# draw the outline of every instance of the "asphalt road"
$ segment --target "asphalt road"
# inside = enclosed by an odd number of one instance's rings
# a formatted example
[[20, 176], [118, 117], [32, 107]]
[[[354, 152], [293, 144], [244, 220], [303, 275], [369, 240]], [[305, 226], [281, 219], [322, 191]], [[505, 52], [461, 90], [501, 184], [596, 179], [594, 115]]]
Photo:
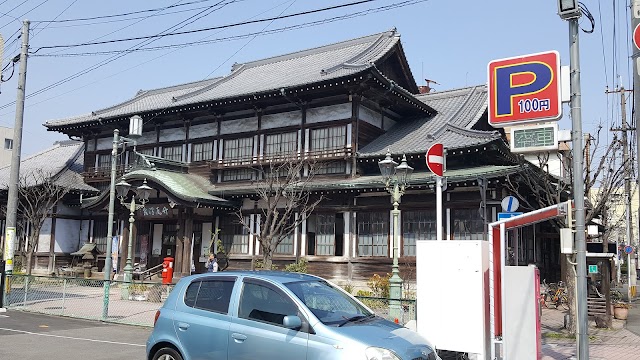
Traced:
[[82, 360], [90, 359], [94, 360], [105, 359], [145, 359], [145, 342], [151, 331], [149, 328], [109, 324], [98, 322], [35, 314], [16, 311], [10, 311], [5, 313], [0, 313], [0, 359], [38, 360], [43, 359]]

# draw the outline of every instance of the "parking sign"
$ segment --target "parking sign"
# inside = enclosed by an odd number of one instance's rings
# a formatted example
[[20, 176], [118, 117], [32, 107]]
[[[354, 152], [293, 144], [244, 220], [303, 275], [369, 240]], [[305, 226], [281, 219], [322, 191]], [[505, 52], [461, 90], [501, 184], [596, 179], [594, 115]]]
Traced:
[[562, 106], [560, 76], [560, 57], [557, 51], [545, 52], [491, 61], [488, 66], [489, 118], [489, 123], [495, 127], [501, 127], [530, 122], [535, 122], [555, 120], [560, 118], [562, 114]]

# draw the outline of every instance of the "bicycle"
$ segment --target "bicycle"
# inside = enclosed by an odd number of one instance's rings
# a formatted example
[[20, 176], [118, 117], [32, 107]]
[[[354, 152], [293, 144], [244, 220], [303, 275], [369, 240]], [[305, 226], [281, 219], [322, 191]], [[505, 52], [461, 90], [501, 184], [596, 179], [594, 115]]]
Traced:
[[560, 306], [567, 311], [569, 308], [569, 304], [567, 292], [566, 288], [561, 280], [558, 284], [553, 283], [547, 284], [543, 278], [543, 285], [545, 288], [544, 294], [540, 295], [540, 300], [542, 307], [549, 308], [548, 304], [553, 304], [557, 310], [558, 306]]

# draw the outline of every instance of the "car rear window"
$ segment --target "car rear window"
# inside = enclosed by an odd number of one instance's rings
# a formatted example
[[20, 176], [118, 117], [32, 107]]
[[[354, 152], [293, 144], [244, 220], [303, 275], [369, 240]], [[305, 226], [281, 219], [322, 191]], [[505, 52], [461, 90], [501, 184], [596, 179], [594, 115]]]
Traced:
[[184, 301], [187, 306], [209, 311], [227, 314], [228, 312], [230, 300], [235, 280], [206, 280], [204, 281], [196, 281], [190, 284], [186, 291]]

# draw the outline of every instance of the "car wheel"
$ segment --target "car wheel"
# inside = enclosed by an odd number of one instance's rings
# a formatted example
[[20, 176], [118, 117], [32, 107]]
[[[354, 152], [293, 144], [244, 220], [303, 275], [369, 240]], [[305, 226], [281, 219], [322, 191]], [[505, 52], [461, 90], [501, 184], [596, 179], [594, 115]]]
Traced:
[[175, 350], [171, 348], [161, 348], [161, 349], [157, 351], [154, 355], [153, 360], [183, 360], [182, 356]]

